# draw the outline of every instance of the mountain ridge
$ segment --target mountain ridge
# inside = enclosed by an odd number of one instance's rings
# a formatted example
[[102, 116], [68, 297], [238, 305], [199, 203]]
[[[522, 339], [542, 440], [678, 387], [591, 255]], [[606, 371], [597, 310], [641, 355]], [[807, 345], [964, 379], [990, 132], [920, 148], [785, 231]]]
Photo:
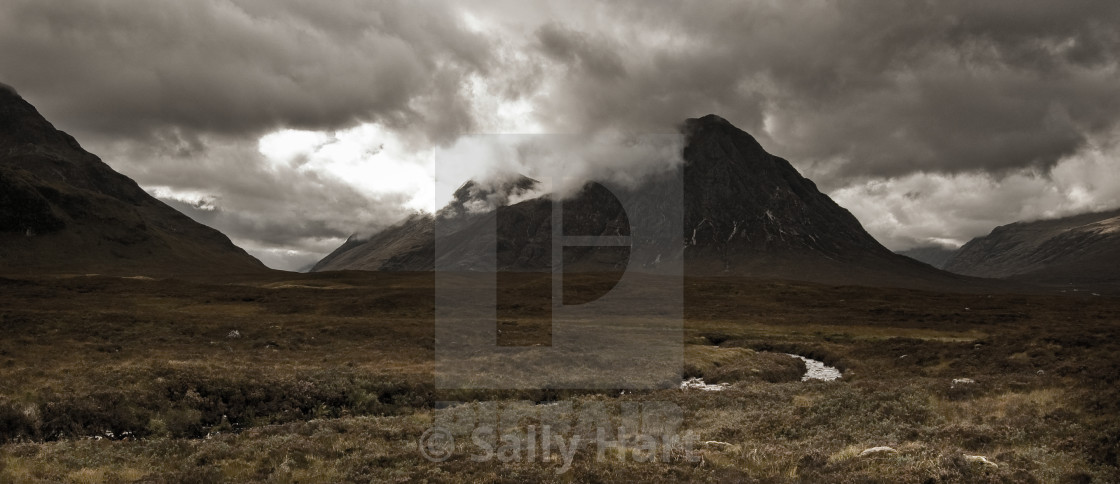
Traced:
[[[907, 284], [921, 286], [970, 283], [968, 278], [949, 274], [889, 251], [868, 234], [849, 211], [835, 203], [784, 159], [767, 153], [756, 139], [715, 114], [687, 120], [680, 126], [685, 139], [683, 172], [648, 179], [635, 191], [637, 197], [674, 177], [681, 177], [685, 199], [681, 221], [676, 222], [684, 236], [684, 247], [661, 254], [656, 258], [683, 258], [686, 275], [727, 275], [837, 283]], [[441, 217], [413, 217], [377, 233], [365, 241], [351, 239], [316, 266], [315, 270], [433, 270], [435, 238], [434, 223]], [[544, 196], [505, 206], [466, 222], [466, 226], [492, 224], [516, 236], [499, 239], [498, 270], [547, 270], [551, 228], [551, 198]], [[607, 199], [586, 189], [564, 203], [565, 233], [569, 228], [569, 215], [576, 212], [579, 235], [605, 236], [621, 224], [626, 214], [614, 209], [595, 214], [588, 207], [603, 207]], [[566, 253], [564, 265], [589, 270], [617, 269], [622, 256], [603, 249], [581, 252], [573, 249], [570, 261]], [[471, 250], [482, 230], [439, 239], [450, 255], [466, 260], [468, 269], [478, 257]], [[407, 240], [411, 250], [398, 253], [392, 248]], [[649, 195], [642, 203], [655, 210], [657, 198]], [[520, 220], [514, 230], [505, 230], [505, 220]], [[342, 263], [364, 259], [370, 263]], [[400, 263], [406, 260], [422, 264]]]
[[148, 194], [129, 178], [115, 171], [96, 156], [84, 150], [74, 137], [56, 128], [9, 85], [0, 88], [0, 249], [0, 272], [43, 273], [176, 274], [266, 271], [265, 266], [234, 244], [221, 232], [198, 223]]
[[963, 246], [946, 265], [946, 270], [972, 276], [1026, 280], [1051, 283], [1076, 283], [1117, 282], [1120, 278], [1120, 209], [1080, 214], [1061, 218], [1019, 222], [997, 227], [985, 236], [975, 238]]

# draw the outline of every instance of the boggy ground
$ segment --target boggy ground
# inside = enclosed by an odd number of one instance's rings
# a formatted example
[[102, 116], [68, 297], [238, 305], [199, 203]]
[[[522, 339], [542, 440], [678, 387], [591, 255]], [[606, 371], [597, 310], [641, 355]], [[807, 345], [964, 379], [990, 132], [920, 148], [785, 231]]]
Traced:
[[[90, 276], [0, 278], [0, 482], [233, 482], [508, 481], [973, 482], [1120, 482], [1120, 390], [1120, 298], [1083, 292], [1059, 294], [957, 294], [715, 278], [685, 280], [684, 374], [728, 385], [723, 391], [665, 389], [645, 391], [444, 391], [433, 385], [433, 279], [430, 274], [332, 273], [307, 275], [283, 274], [198, 281]], [[600, 457], [592, 445], [578, 449], [565, 470], [563, 458], [527, 458], [528, 440], [521, 442], [521, 460], [474, 462], [481, 448], [470, 438], [458, 438], [449, 459], [431, 463], [417, 448], [421, 435], [456, 409], [496, 406], [547, 409], [540, 401], [578, 409], [603, 408], [616, 424], [628, 403], [665, 402], [682, 409], [679, 433], [696, 441], [666, 447], [667, 461], [641, 462], [643, 441], [623, 441]], [[540, 311], [545, 300], [536, 275], [514, 275], [503, 279], [500, 321], [509, 344], [533, 344], [549, 334]], [[803, 362], [779, 354], [795, 352], [843, 369], [844, 377], [836, 382], [800, 382]], [[588, 275], [571, 281], [575, 290], [601, 291], [611, 283]], [[544, 422], [530, 418], [502, 426], [525, 437]], [[436, 411], [441, 401], [484, 402]], [[860, 456], [862, 451], [879, 445], [895, 450]]]

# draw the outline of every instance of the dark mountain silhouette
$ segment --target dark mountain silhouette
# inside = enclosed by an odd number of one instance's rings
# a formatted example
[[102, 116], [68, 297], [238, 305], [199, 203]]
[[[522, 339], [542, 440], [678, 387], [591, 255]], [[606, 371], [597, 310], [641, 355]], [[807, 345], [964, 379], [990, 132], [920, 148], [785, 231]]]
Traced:
[[200, 224], [147, 194], [131, 179], [114, 171], [97, 157], [84, 150], [73, 137], [56, 129], [10, 87], [0, 85], [0, 272], [43, 273], [170, 274], [249, 272], [267, 270], [261, 263], [236, 246], [220, 232]]
[[686, 199], [684, 227], [687, 246], [685, 256], [689, 272], [700, 274], [724, 273], [809, 280], [891, 279], [925, 271], [919, 264], [891, 253], [866, 232], [854, 216], [818, 190], [813, 182], [803, 177], [785, 160], [767, 153], [755, 139], [718, 116], [711, 115], [687, 121], [684, 128], [688, 141], [684, 150]]
[[[686, 273], [693, 275], [733, 275], [828, 282], [920, 286], [969, 283], [976, 281], [945, 273], [884, 248], [864, 230], [856, 218], [819, 191], [811, 181], [801, 176], [787, 161], [767, 153], [755, 139], [716, 115], [687, 120], [681, 128], [686, 137], [683, 172], [684, 205], [681, 220], [659, 220], [660, 229], [682, 231], [683, 246], [638, 252], [646, 254], [653, 260], [642, 260], [643, 267], [683, 256]], [[514, 193], [524, 195], [534, 183], [523, 177], [484, 189], [472, 181], [456, 192], [453, 202], [433, 216], [417, 215], [364, 239], [353, 237], [315, 266], [314, 270], [433, 270], [437, 224], [441, 224], [439, 244], [449, 263], [466, 270], [480, 268], [479, 248], [497, 232], [497, 270], [548, 270], [551, 262], [551, 200], [547, 195], [485, 211], [472, 212], [463, 208], [495, 200], [509, 200]], [[612, 195], [597, 184], [591, 184], [563, 203], [564, 235], [606, 236], [627, 235], [627, 215]], [[625, 266], [628, 254], [616, 247], [566, 249], [563, 257], [565, 270], [610, 270]], [[675, 212], [660, 205], [658, 184], [680, 177], [679, 172], [652, 178], [626, 195], [645, 210]]]
[[897, 253], [925, 263], [939, 269], [943, 269], [948, 261], [956, 254], [957, 250], [947, 248], [939, 245], [933, 246], [919, 247], [897, 252]]
[[1120, 210], [1085, 214], [1058, 219], [1015, 223], [995, 228], [989, 235], [974, 239], [962, 247], [946, 266], [949, 271], [972, 276], [1017, 279], [1051, 283], [1091, 283], [1120, 281]]

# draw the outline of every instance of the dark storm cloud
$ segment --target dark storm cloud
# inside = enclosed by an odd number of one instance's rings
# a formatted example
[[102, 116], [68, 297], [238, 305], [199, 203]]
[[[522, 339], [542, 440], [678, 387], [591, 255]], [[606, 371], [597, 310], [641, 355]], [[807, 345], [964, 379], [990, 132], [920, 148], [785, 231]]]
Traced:
[[834, 186], [852, 177], [901, 175], [915, 171], [996, 171], [1028, 167], [1047, 167], [1083, 148], [1089, 136], [1106, 132], [1116, 123], [1120, 92], [1115, 86], [1120, 42], [1120, 4], [1113, 2], [894, 2], [872, 1], [824, 2], [715, 2], [675, 3], [632, 2], [618, 5], [608, 18], [583, 27], [584, 33], [573, 33], [579, 27], [547, 25], [539, 36], [550, 58], [570, 66], [586, 64], [578, 40], [610, 31], [625, 63], [618, 70], [630, 73], [624, 84], [590, 74], [557, 85], [544, 107], [557, 125], [569, 128], [616, 123], [628, 127], [671, 125], [682, 118], [716, 110], [760, 138], [775, 151], [812, 167]]
[[[673, 132], [683, 119], [716, 112], [757, 137], [768, 150], [789, 159], [824, 189], [844, 199], [877, 236], [905, 245], [938, 238], [960, 240], [991, 224], [1120, 204], [1120, 187], [1096, 181], [1117, 175], [1120, 56], [1120, 2], [1019, 0], [911, 2], [869, 0], [788, 2], [711, 0], [535, 3], [495, 0], [468, 3], [262, 0], [154, 1], [149, 2], [8, 0], [0, 4], [0, 74], [54, 121], [141, 185], [208, 197], [215, 210], [182, 207], [246, 244], [270, 249], [321, 250], [317, 242], [388, 223], [405, 213], [406, 196], [372, 195], [326, 174], [264, 160], [256, 149], [258, 137], [284, 127], [328, 132], [369, 121], [385, 128], [418, 153], [472, 132]], [[963, 188], [982, 192], [953, 211], [930, 216]]]
[[[528, 44], [544, 62], [542, 95], [532, 100], [543, 124], [558, 131], [667, 130], [687, 117], [716, 112], [756, 136], [769, 151], [787, 158], [859, 216], [873, 234], [890, 247], [900, 249], [930, 243], [961, 243], [1002, 223], [1120, 207], [1120, 187], [1102, 180], [1119, 179], [1120, 65], [1120, 3], [1097, 1], [896, 2], [856, 0], [841, 2], [749, 2], [729, 1], [585, 3], [588, 13], [543, 21]], [[587, 68], [589, 58], [620, 59], [622, 76], [602, 76]]]
[[[102, 0], [63, 3], [34, 0], [0, 2], [0, 73], [59, 127], [72, 133], [89, 149], [144, 186], [164, 190], [163, 199], [197, 219], [219, 229], [261, 257], [261, 250], [288, 249], [321, 255], [354, 230], [366, 231], [403, 217], [408, 194], [365, 194], [339, 178], [267, 161], [257, 151], [257, 137], [280, 128], [323, 130], [349, 128], [360, 122], [379, 123], [422, 149], [430, 142], [445, 143], [475, 128], [472, 99], [465, 87], [468, 75], [486, 76], [494, 64], [489, 40], [464, 28], [456, 11], [439, 2], [312, 2], [259, 0], [130, 2]], [[185, 194], [207, 199], [212, 210], [198, 210], [194, 200], [178, 200]], [[274, 262], [288, 269], [294, 265], [277, 258]]]
[[467, 105], [459, 98], [463, 75], [476, 72], [486, 74], [490, 60], [486, 40], [465, 30], [448, 7], [431, 2], [314, 2], [245, 0], [233, 2], [207, 1], [168, 1], [128, 2], [105, 0], [60, 3], [36, 0], [11, 0], [0, 5], [0, 64], [8, 81], [51, 116], [79, 134], [136, 137], [171, 129], [200, 134], [251, 135], [279, 127], [322, 129], [347, 127], [363, 119], [411, 129], [443, 142], [472, 127]]
[[578, 63], [582, 71], [593, 78], [606, 81], [615, 80], [625, 76], [625, 70], [621, 57], [607, 38], [590, 39], [584, 34], [551, 22], [539, 28], [535, 33], [540, 43], [541, 51], [551, 58], [569, 63]]
[[[150, 166], [159, 168], [141, 174], [153, 195], [202, 223], [218, 228], [238, 244], [260, 257], [269, 257], [270, 251], [286, 253], [267, 262], [273, 267], [294, 270], [302, 267], [332, 250], [355, 231], [370, 232], [401, 218], [410, 212], [402, 206], [409, 200], [407, 194], [388, 194], [376, 197], [359, 191], [343, 180], [301, 169], [298, 164], [280, 164], [268, 161], [259, 153], [238, 144], [208, 144], [200, 149], [206, 156], [185, 158], [172, 151], [148, 150], [140, 147], [125, 156], [151, 160]], [[214, 183], [209, 175], [215, 172], [224, 173], [223, 183]]]

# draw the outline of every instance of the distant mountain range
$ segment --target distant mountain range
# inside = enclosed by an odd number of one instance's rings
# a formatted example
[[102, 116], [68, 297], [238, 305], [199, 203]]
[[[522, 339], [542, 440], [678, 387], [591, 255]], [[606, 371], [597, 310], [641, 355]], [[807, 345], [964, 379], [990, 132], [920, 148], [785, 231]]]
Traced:
[[[672, 261], [682, 262], [686, 274], [700, 276], [730, 275], [833, 283], [936, 288], [985, 286], [977, 277], [1048, 283], [1116, 282], [1120, 277], [1120, 210], [1002, 226], [956, 250], [929, 247], [892, 254], [865, 231], [853, 215], [822, 193], [785, 160], [767, 153], [753, 137], [716, 115], [687, 120], [681, 127], [686, 140], [683, 167], [654, 177], [622, 194], [647, 213], [675, 213], [681, 216], [643, 219], [657, 229], [683, 235], [674, 247], [568, 247], [560, 260], [567, 271], [608, 271], [620, 269], [636, 256], [647, 269]], [[118, 173], [50, 123], [12, 89], [0, 83], [0, 273], [94, 273], [128, 275], [251, 273], [268, 269], [218, 231], [198, 223], [146, 193], [134, 181]], [[431, 271], [436, 265], [464, 270], [543, 271], [552, 270], [552, 195], [537, 195], [538, 182], [521, 175], [505, 179], [467, 182], [455, 193], [452, 201], [435, 214], [417, 214], [367, 237], [354, 236], [313, 266], [311, 270]], [[614, 237], [630, 235], [629, 215], [611, 192], [591, 182], [582, 191], [562, 201], [564, 235]], [[670, 207], [658, 195], [669, 183], [683, 184], [683, 206]]]
[[1015, 223], [995, 228], [990, 234], [972, 240], [959, 249], [945, 265], [946, 270], [971, 276], [995, 278], [1010, 278], [1027, 281], [1053, 283], [1086, 283], [1115, 282], [1120, 280], [1120, 209], [1106, 212], [1084, 214], [1058, 219]]
[[946, 264], [956, 253], [958, 249], [952, 249], [941, 246], [926, 246], [895, 252], [927, 264], [939, 269], [944, 269]]
[[[971, 283], [970, 279], [948, 274], [887, 250], [865, 231], [854, 216], [818, 190], [813, 182], [801, 176], [787, 160], [768, 154], [754, 138], [717, 115], [710, 115], [684, 122], [683, 221], [665, 225], [683, 231], [683, 245], [657, 253], [657, 261], [683, 258], [687, 275], [731, 275], [840, 283], [917, 285], [922, 286]], [[516, 177], [487, 189], [472, 180], [457, 191], [452, 202], [433, 216], [417, 215], [367, 238], [353, 237], [315, 266], [313, 270], [432, 270], [435, 264], [436, 224], [448, 224], [439, 229], [441, 253], [465, 262], [466, 270], [480, 256], [473, 252], [489, 227], [497, 227], [497, 269], [513, 271], [548, 270], [551, 254], [551, 200], [547, 195], [496, 208], [485, 213], [468, 213], [465, 207], [478, 200], [509, 200], [533, 190], [533, 179]], [[616, 236], [628, 226], [625, 211], [594, 183], [563, 203], [564, 231], [593, 236]], [[610, 270], [623, 265], [627, 255], [605, 247], [564, 254], [564, 270]], [[670, 173], [664, 178], [652, 177], [627, 197], [658, 193], [657, 185], [679, 174]], [[657, 200], [651, 198], [640, 203], [656, 211]]]
[[92, 273], [132, 275], [252, 272], [267, 270], [260, 262], [235, 245], [223, 233], [198, 223], [149, 195], [132, 180], [116, 172], [94, 155], [84, 150], [73, 137], [56, 129], [11, 88], [0, 84], [0, 273]]

